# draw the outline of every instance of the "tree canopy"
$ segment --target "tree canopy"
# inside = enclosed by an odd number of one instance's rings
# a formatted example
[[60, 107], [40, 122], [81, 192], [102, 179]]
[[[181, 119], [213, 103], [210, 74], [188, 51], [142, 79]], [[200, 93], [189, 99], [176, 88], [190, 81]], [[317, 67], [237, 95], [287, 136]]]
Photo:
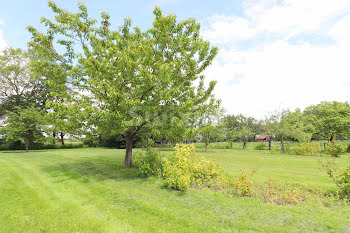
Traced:
[[[211, 63], [217, 52], [217, 48], [212, 46], [200, 37], [200, 25], [193, 19], [188, 19], [178, 22], [175, 15], [164, 16], [159, 8], [155, 8], [153, 25], [150, 29], [143, 31], [137, 27], [131, 28], [131, 20], [126, 19], [124, 24], [118, 30], [114, 30], [110, 22], [110, 16], [105, 12], [101, 13], [101, 21], [89, 17], [85, 4], [79, 4], [79, 12], [73, 13], [58, 7], [54, 2], [50, 1], [49, 5], [55, 14], [54, 21], [44, 17], [40, 20], [47, 28], [46, 32], [41, 32], [32, 26], [28, 27], [33, 39], [29, 42], [30, 49], [34, 51], [38, 59], [32, 63], [32, 67], [48, 79], [48, 83], [52, 89], [52, 93], [55, 97], [67, 99], [66, 107], [77, 114], [87, 126], [111, 133], [123, 133], [126, 140], [125, 166], [132, 165], [132, 147], [133, 139], [143, 127], [171, 123], [174, 116], [179, 117], [189, 112], [197, 111], [199, 106], [209, 98], [215, 85], [214, 81], [210, 82], [208, 87], [205, 87], [203, 72]], [[61, 105], [57, 101], [54, 105]]]

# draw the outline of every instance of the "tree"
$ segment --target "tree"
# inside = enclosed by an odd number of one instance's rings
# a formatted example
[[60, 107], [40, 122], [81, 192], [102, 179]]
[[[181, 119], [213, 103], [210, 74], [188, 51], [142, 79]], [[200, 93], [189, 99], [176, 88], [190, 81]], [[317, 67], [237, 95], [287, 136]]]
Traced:
[[[210, 82], [208, 88], [204, 88], [204, 79], [203, 72], [211, 63], [217, 52], [217, 47], [211, 47], [209, 42], [204, 40], [200, 36], [200, 25], [193, 19], [187, 19], [177, 23], [175, 15], [164, 16], [159, 8], [155, 8], [154, 12], [155, 18], [150, 29], [142, 32], [138, 27], [131, 29], [131, 22], [128, 18], [119, 30], [113, 30], [110, 23], [110, 16], [105, 12], [101, 13], [102, 22], [98, 25], [97, 20], [89, 18], [86, 5], [79, 4], [79, 13], [73, 13], [59, 8], [54, 2], [50, 1], [49, 5], [56, 15], [54, 22], [46, 18], [41, 19], [47, 28], [47, 32], [41, 32], [33, 27], [27, 27], [33, 36], [28, 45], [40, 59], [31, 64], [37, 71], [46, 76], [55, 96], [66, 98], [69, 103], [68, 107], [78, 109], [86, 124], [94, 128], [113, 133], [123, 133], [126, 143], [125, 166], [132, 166], [132, 154], [133, 140], [143, 127], [169, 123], [167, 119], [171, 119], [175, 116], [180, 117], [185, 113], [197, 111], [199, 105], [208, 99], [216, 83]], [[71, 94], [67, 95], [69, 88]]]
[[312, 133], [309, 133], [311, 129], [310, 125], [305, 120], [302, 113], [299, 108], [295, 110], [297, 111], [293, 112], [287, 110], [283, 110], [272, 115], [265, 121], [265, 129], [273, 135], [280, 138], [281, 144], [281, 150], [284, 154], [285, 150], [284, 142], [286, 138], [293, 139], [297, 141], [310, 141]]
[[19, 140], [25, 143], [25, 148], [28, 153], [30, 143], [38, 142], [44, 139], [43, 135], [45, 124], [45, 118], [43, 112], [38, 110], [34, 107], [30, 107], [25, 109], [21, 109], [20, 107], [16, 107], [13, 111], [7, 113], [7, 118], [5, 121], [5, 125], [1, 129], [1, 133], [4, 134], [7, 141], [17, 141]]
[[233, 143], [237, 138], [238, 140], [238, 131], [240, 124], [240, 123], [235, 115], [227, 115], [222, 119], [222, 123], [223, 131], [226, 141], [228, 141], [230, 144], [231, 149], [232, 149]]
[[239, 139], [244, 142], [243, 143], [243, 148], [245, 149], [248, 141], [252, 140], [254, 136], [258, 134], [260, 131], [260, 127], [256, 120], [252, 117], [247, 117], [241, 114], [237, 115], [228, 115], [223, 119], [224, 123], [224, 129], [225, 135], [227, 140], [231, 142], [231, 149], [233, 140], [238, 139]]
[[248, 126], [244, 125], [240, 128], [240, 129], [237, 134], [238, 134], [238, 138], [242, 141], [243, 141], [243, 149], [245, 149], [248, 141], [254, 136], [256, 135], [254, 133]]
[[334, 138], [342, 139], [349, 138], [350, 130], [350, 106], [348, 102], [340, 102], [334, 101], [332, 102], [322, 102], [316, 105], [312, 105], [308, 107], [304, 110], [304, 114], [306, 119], [313, 127], [313, 132], [315, 133], [315, 137], [321, 139], [327, 139], [332, 142]]
[[289, 133], [290, 127], [289, 123], [286, 119], [286, 117], [289, 113], [289, 111], [287, 110], [282, 110], [281, 112], [277, 112], [276, 114], [271, 115], [267, 121], [270, 128], [270, 132], [271, 132], [276, 136], [280, 138], [281, 144], [281, 150], [283, 154], [285, 151], [284, 140], [288, 133]]
[[29, 67], [29, 61], [34, 58], [28, 53], [19, 49], [7, 48], [9, 49], [4, 50], [0, 56], [0, 116], [4, 116], [7, 111], [12, 111], [16, 107], [24, 107], [34, 105], [44, 108], [48, 92], [42, 81], [36, 77], [36, 74], [31, 71]]
[[220, 124], [219, 125], [221, 115], [223, 114], [223, 110], [220, 106], [220, 101], [214, 100], [216, 99], [212, 96], [213, 97], [209, 99], [208, 103], [203, 105], [201, 109], [198, 113], [200, 113], [194, 118], [198, 120], [195, 124], [197, 129], [197, 133], [202, 141], [205, 143], [205, 152], [207, 152], [207, 149], [209, 144], [213, 138], [217, 138], [222, 132], [222, 130]]

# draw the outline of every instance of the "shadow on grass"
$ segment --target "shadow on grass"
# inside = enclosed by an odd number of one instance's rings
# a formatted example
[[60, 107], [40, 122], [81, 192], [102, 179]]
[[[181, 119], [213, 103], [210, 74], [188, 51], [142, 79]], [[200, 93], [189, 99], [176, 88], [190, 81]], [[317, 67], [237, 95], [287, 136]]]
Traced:
[[38, 152], [47, 152], [47, 150], [30, 150], [27, 152], [24, 150], [10, 150], [5, 151], [0, 151], [0, 153], [7, 153], [5, 154], [10, 153], [8, 154], [16, 153], [27, 154], [25, 153], [33, 152], [37, 153]]
[[122, 180], [143, 179], [140, 175], [136, 168], [132, 167], [126, 167], [123, 165], [121, 160], [116, 161], [109, 159], [105, 159], [101, 158], [97, 159], [80, 160], [75, 162], [67, 163], [61, 163], [56, 165], [44, 167], [41, 169], [45, 172], [49, 174], [53, 177], [57, 178], [57, 182], [60, 182], [68, 180], [77, 180], [81, 182], [87, 183], [91, 180], [97, 180], [99, 181], [111, 179], [114, 180]]

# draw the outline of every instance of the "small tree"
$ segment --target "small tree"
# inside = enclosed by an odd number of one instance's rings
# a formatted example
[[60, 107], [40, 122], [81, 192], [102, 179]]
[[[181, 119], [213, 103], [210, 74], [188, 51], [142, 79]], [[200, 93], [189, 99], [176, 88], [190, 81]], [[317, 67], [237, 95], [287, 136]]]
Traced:
[[44, 132], [45, 118], [42, 112], [33, 107], [28, 107], [30, 108], [23, 109], [16, 107], [13, 112], [7, 112], [7, 118], [5, 122], [5, 126], [1, 128], [2, 135], [3, 133], [7, 141], [17, 141], [19, 140], [25, 143], [25, 150], [28, 152], [30, 144], [33, 143], [42, 141], [44, 139], [43, 132]]
[[220, 118], [223, 113], [223, 109], [221, 108], [220, 107], [220, 101], [218, 101], [213, 98], [211, 98], [208, 104], [205, 104], [199, 113], [196, 124], [197, 132], [200, 137], [201, 141], [205, 142], [205, 152], [207, 152], [207, 149], [209, 144], [213, 138], [218, 138], [219, 134], [222, 134], [222, 129], [220, 124]]
[[245, 149], [248, 141], [254, 136], [255, 136], [255, 135], [251, 129], [247, 126], [243, 126], [238, 132], [238, 137], [242, 142], [243, 140], [243, 149]]
[[238, 139], [238, 130], [240, 126], [240, 123], [235, 115], [226, 115], [222, 120], [221, 124], [223, 129], [223, 133], [226, 140], [227, 141], [230, 143], [230, 147], [232, 150], [233, 144], [233, 142]]

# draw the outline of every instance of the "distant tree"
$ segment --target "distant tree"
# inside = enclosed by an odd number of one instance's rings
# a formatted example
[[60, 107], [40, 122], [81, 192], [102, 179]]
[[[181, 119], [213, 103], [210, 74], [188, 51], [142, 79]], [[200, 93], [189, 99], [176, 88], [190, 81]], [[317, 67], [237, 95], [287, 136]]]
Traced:
[[[164, 16], [159, 8], [155, 8], [154, 12], [155, 18], [151, 28], [143, 32], [136, 27], [132, 31], [130, 20], [125, 20], [125, 24], [117, 30], [112, 29], [109, 16], [106, 12], [101, 13], [102, 22], [98, 25], [96, 20], [89, 17], [85, 5], [79, 3], [79, 13], [72, 13], [59, 7], [50, 0], [49, 5], [55, 14], [55, 22], [45, 18], [41, 20], [48, 29], [44, 34], [33, 27], [27, 27], [32, 36], [29, 46], [40, 59], [32, 64], [36, 71], [48, 78], [48, 82], [53, 90], [52, 94], [59, 98], [66, 98], [69, 103], [68, 107], [78, 109], [85, 118], [84, 122], [92, 128], [98, 127], [100, 130], [109, 131], [116, 134], [120, 133], [124, 135], [126, 141], [125, 166], [132, 166], [132, 149], [134, 139], [144, 127], [155, 125], [164, 121], [164, 116], [178, 116], [185, 113], [197, 111], [197, 106], [206, 101], [214, 88], [216, 82], [210, 82], [208, 88], [204, 88], [204, 79], [203, 72], [211, 63], [217, 53], [217, 47], [211, 47], [209, 42], [204, 40], [200, 36], [200, 25], [194, 19], [188, 19], [177, 22], [175, 15]], [[74, 91], [68, 95], [68, 88]]]
[[7, 119], [5, 120], [5, 124], [0, 130], [1, 134], [5, 135], [6, 140], [14, 142], [19, 140], [24, 142], [26, 151], [28, 152], [30, 144], [35, 142], [39, 142], [43, 140], [44, 136], [43, 134], [46, 122], [43, 111], [38, 111], [38, 109], [33, 107], [29, 107], [25, 109], [21, 109], [20, 107], [15, 107], [13, 111], [7, 113]]
[[237, 115], [228, 115], [223, 118], [224, 132], [227, 142], [228, 140], [231, 144], [231, 149], [233, 140], [238, 139], [243, 142], [243, 148], [247, 148], [246, 147], [248, 141], [252, 141], [257, 134], [261, 131], [260, 126], [260, 125], [256, 119], [252, 117], [248, 117], [241, 114]]
[[348, 102], [340, 102], [334, 101], [332, 102], [322, 102], [316, 105], [312, 105], [308, 107], [304, 110], [304, 114], [306, 119], [313, 127], [313, 132], [315, 133], [315, 137], [321, 139], [327, 139], [332, 142], [335, 138], [340, 139], [349, 138], [350, 134], [350, 106]]
[[23, 108], [34, 105], [43, 108], [45, 107], [45, 103], [48, 93], [43, 81], [39, 79], [35, 73], [30, 70], [29, 66], [30, 60], [34, 58], [28, 53], [19, 49], [8, 48], [0, 53], [0, 117], [5, 115], [6, 111], [12, 111], [16, 107], [21, 107]]
[[247, 145], [247, 143], [251, 138], [255, 136], [254, 132], [247, 126], [243, 125], [239, 130], [238, 133], [238, 137], [243, 143], [243, 149], [245, 149]]
[[238, 139], [238, 130], [240, 127], [240, 123], [235, 115], [227, 115], [223, 117], [221, 124], [222, 124], [223, 132], [226, 142], [227, 140], [230, 144], [230, 148], [232, 149], [233, 142]]
[[310, 141], [312, 134], [309, 132], [313, 129], [307, 122], [304, 118], [302, 112], [297, 108], [296, 111], [292, 112], [288, 110], [283, 110], [272, 115], [266, 120], [265, 124], [265, 129], [273, 135], [279, 138], [281, 142], [281, 150], [284, 154], [285, 150], [285, 146], [284, 143], [286, 138], [293, 139], [297, 141]]
[[220, 119], [223, 113], [223, 109], [220, 106], [220, 101], [218, 101], [213, 98], [212, 98], [209, 103], [205, 105], [205, 108], [202, 108], [197, 117], [197, 119], [198, 119], [196, 123], [197, 133], [201, 140], [202, 141], [204, 142], [205, 146], [205, 152], [207, 152], [207, 149], [209, 144], [214, 138], [218, 138], [222, 133], [222, 129], [220, 124]]

